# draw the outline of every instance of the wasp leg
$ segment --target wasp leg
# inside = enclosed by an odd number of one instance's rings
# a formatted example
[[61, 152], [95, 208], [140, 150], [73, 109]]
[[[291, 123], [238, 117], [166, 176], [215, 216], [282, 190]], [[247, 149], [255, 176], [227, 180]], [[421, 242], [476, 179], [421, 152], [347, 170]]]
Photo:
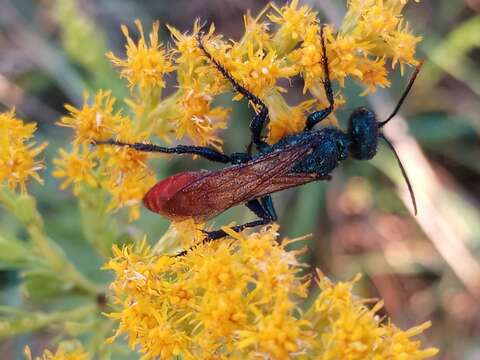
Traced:
[[209, 61], [213, 63], [216, 68], [232, 85], [234, 91], [241, 94], [254, 104], [259, 107], [259, 111], [252, 120], [249, 126], [252, 133], [252, 140], [259, 151], [269, 145], [263, 141], [261, 134], [269, 118], [268, 109], [261, 99], [256, 96], [237, 82], [231, 74], [227, 71], [225, 67], [216, 60], [204, 46], [202, 39], [203, 34], [200, 30], [198, 34], [198, 46], [209, 60]]
[[245, 206], [257, 216], [262, 219], [269, 218], [269, 215], [263, 206], [257, 198], [246, 203]]
[[[274, 221], [270, 218], [266, 218], [264, 219], [259, 219], [254, 221], [248, 222], [244, 224], [231, 227], [232, 230], [236, 232], [240, 232], [247, 228], [255, 227], [257, 226], [266, 225]], [[207, 242], [220, 239], [227, 236], [228, 234], [222, 230], [216, 230], [207, 233], [207, 237], [206, 238], [203, 242]]]
[[125, 143], [113, 140], [107, 140], [105, 141], [97, 141], [92, 144], [97, 145], [110, 145], [115, 146], [128, 147], [134, 149], [138, 151], [149, 152], [155, 152], [173, 154], [171, 153], [180, 154], [190, 154], [197, 155], [212, 161], [224, 163], [229, 163], [233, 160], [231, 157], [213, 149], [199, 146], [179, 145], [175, 147], [169, 148], [156, 145], [152, 144], [142, 143]]
[[[230, 228], [236, 232], [240, 232], [247, 228], [255, 227], [262, 225], [266, 225], [275, 221], [276, 221], [277, 217], [273, 204], [272, 200], [270, 195], [261, 198], [261, 202], [257, 199], [249, 201], [246, 205], [253, 213], [257, 215], [260, 219], [243, 224], [242, 225], [234, 226]], [[176, 257], [183, 256], [189, 251], [195, 248], [199, 245], [205, 244], [212, 241], [220, 239], [229, 235], [226, 232], [220, 229], [221, 230], [209, 231], [205, 231], [206, 237], [200, 242], [194, 245], [187, 250], [182, 251], [175, 255]]]
[[262, 204], [264, 209], [265, 209], [269, 216], [272, 221], [276, 221], [278, 217], [277, 216], [273, 203], [273, 201], [270, 195], [269, 195], [262, 198], [261, 199]]
[[263, 197], [260, 200], [256, 199], [250, 201], [245, 204], [251, 211], [261, 219], [269, 219], [273, 221], [277, 221], [277, 215], [273, 203], [272, 199], [270, 195]]
[[[222, 230], [216, 230], [212, 231], [206, 232], [207, 236], [200, 242], [194, 245], [187, 250], [182, 251], [176, 254], [175, 257], [180, 257], [185, 255], [191, 250], [197, 247], [197, 246], [205, 244], [212, 241], [220, 239], [224, 237], [228, 236], [228, 234]], [[247, 228], [270, 224], [274, 220], [269, 219], [260, 219], [253, 221], [240, 225], [231, 227], [232, 230], [236, 232], [240, 232]]]
[[320, 35], [321, 35], [322, 53], [322, 62], [324, 77], [322, 81], [324, 86], [324, 90], [328, 101], [330, 105], [326, 108], [312, 113], [308, 116], [304, 130], [309, 130], [313, 128], [316, 124], [323, 120], [333, 111], [334, 107], [334, 97], [330, 77], [328, 61], [324, 36], [324, 27], [322, 24]]

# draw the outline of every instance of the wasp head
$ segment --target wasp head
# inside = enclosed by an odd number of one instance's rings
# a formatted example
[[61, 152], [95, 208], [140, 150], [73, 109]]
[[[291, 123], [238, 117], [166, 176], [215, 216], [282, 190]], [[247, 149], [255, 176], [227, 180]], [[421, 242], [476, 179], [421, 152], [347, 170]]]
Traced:
[[352, 142], [350, 150], [353, 157], [360, 160], [368, 160], [374, 157], [377, 151], [379, 132], [375, 114], [371, 110], [361, 107], [354, 110], [349, 119], [348, 132], [350, 138]]

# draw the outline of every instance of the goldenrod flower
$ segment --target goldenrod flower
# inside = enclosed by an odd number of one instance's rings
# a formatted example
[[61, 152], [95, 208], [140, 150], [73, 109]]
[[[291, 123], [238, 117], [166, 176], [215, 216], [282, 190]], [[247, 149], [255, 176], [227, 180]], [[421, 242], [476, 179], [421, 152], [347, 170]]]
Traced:
[[0, 183], [5, 182], [9, 189], [14, 190], [18, 187], [22, 193], [26, 193], [26, 182], [30, 176], [40, 183], [44, 182], [37, 173], [40, 170], [46, 168], [41, 161], [35, 161], [35, 157], [39, 155], [48, 144], [45, 142], [35, 147], [35, 143], [31, 140], [36, 129], [36, 123], [25, 124], [22, 120], [15, 118], [15, 110], [0, 114]]
[[[257, 96], [261, 98], [275, 90], [284, 90], [276, 84], [280, 78], [290, 78], [298, 73], [297, 69], [286, 62], [285, 58], [277, 56], [275, 49], [267, 44], [263, 47], [259, 47], [257, 41], [252, 41], [248, 42], [244, 40], [228, 44], [221, 41], [217, 38], [205, 37], [203, 41], [206, 48], [216, 60], [224, 66], [240, 84]], [[209, 64], [208, 68], [213, 72], [222, 83], [226, 82], [223, 76]], [[250, 32], [247, 37], [253, 40], [263, 35]], [[256, 27], [250, 26], [251, 31], [257, 30], [262, 32], [261, 27]], [[243, 95], [236, 93], [234, 99], [240, 99]]]
[[327, 318], [330, 322], [326, 332], [324, 328], [319, 331], [322, 335], [320, 345], [324, 350], [324, 359], [365, 359], [374, 354], [376, 349], [383, 340], [383, 336], [386, 332], [380, 325], [375, 313], [379, 306], [369, 309], [363, 307], [347, 306], [343, 308], [339, 308]]
[[388, 75], [387, 70], [385, 66], [385, 58], [380, 58], [372, 60], [365, 58], [364, 60], [359, 62], [359, 69], [362, 74], [362, 79], [361, 77], [362, 84], [366, 87], [364, 91], [361, 95], [367, 95], [368, 93], [375, 92], [377, 87], [381, 87], [384, 88], [390, 86], [390, 82], [387, 77]]
[[[218, 136], [219, 130], [226, 128], [226, 120], [230, 111], [221, 107], [212, 108], [211, 104], [216, 96], [225, 91], [227, 82], [216, 74], [211, 71], [210, 66], [206, 65], [202, 51], [198, 48], [198, 33], [200, 29], [199, 21], [195, 21], [192, 34], [183, 34], [172, 26], [168, 26], [176, 45], [175, 54], [175, 59], [179, 89], [170, 102], [171, 109], [168, 113], [168, 117], [174, 124], [173, 128], [177, 139], [188, 138], [196, 145], [203, 146], [210, 146], [221, 148], [222, 142]], [[205, 37], [211, 41], [214, 29], [212, 25]]]
[[34, 358], [32, 356], [30, 348], [27, 345], [24, 350], [24, 353], [26, 360], [86, 360], [90, 358], [87, 353], [80, 349], [66, 350], [60, 347], [54, 354], [50, 350], [45, 350], [42, 355]]
[[[377, 86], [384, 87], [389, 85], [385, 63], [387, 58], [391, 58], [393, 67], [400, 62], [402, 73], [404, 64], [417, 65], [414, 55], [416, 44], [422, 39], [412, 35], [403, 23], [400, 12], [407, 1], [393, 1], [374, 0], [360, 1], [352, 0], [347, 3], [347, 13], [338, 33], [329, 25], [325, 28], [330, 74], [331, 80], [337, 80], [342, 88], [347, 77], [351, 77], [366, 86], [363, 95], [375, 91]], [[291, 60], [298, 65], [305, 81], [304, 91], [316, 87], [323, 76], [323, 68], [321, 64], [322, 49], [318, 34], [320, 25], [311, 22], [305, 29], [302, 42], [299, 48], [293, 51], [288, 55]]]
[[271, 5], [269, 3], [260, 14], [254, 19], [249, 12], [244, 16], [244, 22], [245, 32], [241, 40], [240, 39], [240, 44], [253, 44], [254, 48], [272, 48], [271, 41], [271, 37], [269, 31], [269, 24], [265, 22], [259, 21], [259, 18], [269, 9]]
[[[200, 61], [201, 55], [202, 57], [202, 52], [198, 46], [198, 33], [201, 29], [199, 20], [198, 19], [194, 22], [192, 34], [182, 33], [177, 29], [171, 25], [167, 25], [167, 27], [170, 32], [175, 43], [175, 48], [174, 50], [177, 55], [174, 61], [178, 64], [192, 64]], [[214, 28], [210, 28], [209, 35], [210, 35]]]
[[129, 206], [129, 220], [132, 221], [138, 219], [140, 215], [140, 211], [141, 201], [146, 192], [155, 184], [155, 178], [148, 169], [138, 169], [135, 171], [124, 172], [118, 171], [113, 171], [109, 174], [107, 179], [101, 183], [102, 187], [108, 191], [111, 194], [112, 198], [107, 209], [109, 211], [115, 210], [124, 206]]
[[373, 359], [377, 360], [390, 359], [423, 359], [435, 356], [439, 351], [434, 348], [421, 349], [420, 341], [412, 341], [410, 338], [421, 333], [429, 327], [428, 323], [403, 331], [393, 326], [388, 322], [384, 325], [382, 320], [375, 314], [384, 304], [379, 302], [369, 309], [365, 305], [365, 300], [355, 297], [352, 292], [354, 283], [359, 281], [359, 275], [350, 282], [341, 282], [334, 284], [322, 274], [318, 272], [318, 283], [321, 291], [313, 305], [308, 311], [306, 316], [311, 322], [316, 333], [321, 334], [319, 340], [314, 345], [313, 353], [320, 359], [348, 359], [352, 360]]
[[114, 110], [115, 98], [111, 96], [111, 91], [99, 91], [95, 96], [93, 104], [89, 105], [89, 97], [87, 93], [84, 94], [84, 103], [82, 109], [78, 109], [68, 104], [64, 106], [70, 112], [70, 116], [62, 117], [60, 121], [56, 125], [73, 128], [75, 132], [74, 144], [78, 144], [85, 143], [89, 144], [94, 140], [106, 140], [113, 137], [116, 124], [121, 121], [122, 115]]
[[[95, 149], [99, 152], [101, 152], [102, 156], [107, 156], [106, 166], [108, 169], [107, 171], [112, 174], [121, 173], [135, 173], [147, 167], [146, 162], [148, 157], [148, 153], [135, 150], [129, 147], [107, 146], [102, 146]], [[139, 133], [135, 131], [135, 127], [133, 121], [127, 117], [122, 117], [115, 126], [114, 131], [116, 140], [126, 143], [138, 143], [146, 141], [147, 137], [145, 133]]]
[[385, 340], [377, 351], [379, 359], [391, 359], [400, 360], [407, 359], [420, 360], [430, 358], [438, 354], [438, 349], [432, 347], [424, 349], [421, 349], [422, 345], [420, 341], [413, 341], [411, 338], [419, 335], [431, 326], [431, 322], [429, 321], [404, 331], [402, 331], [393, 324], [389, 323], [385, 326]]
[[70, 183], [74, 183], [74, 194], [78, 196], [81, 183], [90, 186], [99, 186], [109, 192], [113, 196], [107, 210], [113, 210], [125, 206], [130, 206], [130, 220], [138, 219], [139, 215], [140, 202], [144, 195], [155, 182], [154, 177], [146, 164], [148, 153], [137, 151], [127, 147], [119, 147], [103, 145], [88, 148], [93, 141], [113, 139], [128, 143], [141, 142], [147, 140], [147, 133], [136, 129], [134, 121], [128, 117], [114, 110], [115, 99], [108, 92], [100, 91], [96, 94], [94, 103], [89, 106], [87, 94], [82, 110], [69, 105], [65, 105], [71, 113], [71, 117], [63, 117], [59, 125], [73, 128], [75, 131], [73, 152], [69, 154], [65, 150], [60, 149], [61, 158], [53, 161], [58, 166], [52, 175], [65, 179], [61, 187], [66, 188]]
[[[173, 222], [171, 227], [164, 236], [169, 236], [173, 237], [172, 242], [178, 246], [179, 245], [184, 248], [188, 248], [193, 244], [200, 242], [204, 238], [205, 234], [203, 231], [205, 223], [198, 223], [192, 218], [180, 221]], [[162, 245], [160, 240], [158, 245]]]
[[[220, 91], [219, 83], [226, 84], [225, 79], [218, 80], [218, 77], [214, 76], [211, 71], [206, 71], [208, 67], [205, 64], [205, 60], [202, 52], [198, 45], [198, 34], [200, 30], [200, 23], [198, 19], [194, 24], [191, 34], [186, 33], [182, 33], [177, 29], [172, 26], [167, 25], [175, 44], [175, 48], [173, 49], [177, 73], [178, 84], [182, 87], [192, 87], [198, 90], [203, 90], [207, 87], [209, 93], [214, 93], [218, 94]], [[204, 36], [204, 41], [211, 40], [220, 41], [220, 37], [212, 37], [215, 27], [212, 25]]]
[[93, 173], [96, 163], [88, 151], [83, 145], [81, 151], [79, 146], [74, 146], [72, 153], [68, 153], [63, 149], [59, 149], [60, 158], [52, 160], [57, 167], [53, 172], [52, 175], [59, 178], [66, 178], [60, 186], [62, 190], [68, 187], [72, 182], [74, 185], [74, 194], [78, 194], [80, 189], [80, 184], [85, 183], [92, 187], [97, 187], [97, 181]]
[[279, 9], [276, 5], [272, 4], [272, 7], [276, 13], [268, 15], [268, 18], [273, 22], [280, 25], [280, 27], [276, 32], [274, 40], [276, 47], [282, 55], [293, 50], [297, 43], [305, 39], [305, 34], [309, 33], [309, 29], [317, 23], [317, 12], [312, 11], [310, 7], [306, 5], [298, 7], [299, 0], [292, 0], [290, 3]]
[[[310, 324], [308, 320], [298, 320], [292, 313], [291, 303], [287, 300], [283, 304], [280, 300], [271, 313], [265, 313], [259, 314], [256, 320], [256, 326], [252, 329], [238, 331], [239, 340], [237, 345], [239, 349], [246, 350], [246, 354], [250, 356], [257, 354], [262, 357], [276, 359], [291, 359], [304, 353], [311, 345], [313, 341], [313, 332], [310, 331]], [[251, 349], [249, 353], [247, 349]]]
[[139, 349], [145, 360], [161, 356], [167, 358], [176, 355], [186, 359], [210, 358], [233, 359], [265, 358], [284, 359], [298, 358], [303, 359], [421, 359], [436, 355], [436, 348], [421, 349], [421, 343], [409, 340], [429, 326], [423, 325], [404, 331], [382, 322], [375, 314], [383, 306], [379, 303], [370, 308], [365, 307], [365, 301], [353, 295], [352, 288], [358, 277], [351, 282], [334, 284], [322, 275], [318, 274], [318, 283], [321, 290], [310, 309], [303, 313], [299, 308], [308, 295], [309, 278], [298, 276], [303, 265], [296, 259], [302, 251], [286, 251], [285, 247], [292, 241], [277, 242], [276, 226], [248, 236], [223, 228], [231, 237], [218, 242], [200, 245], [187, 253], [185, 257], [174, 257], [156, 254], [146, 244], [145, 240], [135, 247], [114, 248], [114, 258], [104, 267], [115, 272], [116, 280], [110, 285], [118, 311], [107, 315], [120, 322], [114, 337], [126, 333], [130, 347]]
[[392, 67], [399, 63], [401, 68], [401, 72], [403, 75], [403, 69], [405, 64], [418, 64], [418, 61], [414, 60], [415, 51], [417, 43], [421, 40], [421, 37], [418, 37], [411, 34], [408, 29], [408, 24], [398, 30], [393, 32], [391, 36], [387, 41], [390, 47], [390, 52], [385, 52], [392, 57]]
[[179, 100], [178, 117], [176, 121], [176, 138], [180, 139], [186, 136], [196, 145], [203, 146], [212, 146], [220, 150], [223, 141], [218, 137], [218, 131], [226, 128], [227, 117], [230, 111], [221, 107], [211, 108], [213, 97], [205, 93], [197, 92], [192, 89], [184, 89], [183, 95]]
[[[185, 257], [176, 258], [155, 255], [143, 244], [137, 253], [132, 247], [114, 250], [115, 257], [105, 267], [115, 271], [117, 278], [111, 287], [120, 306], [119, 312], [109, 315], [120, 320], [117, 336], [122, 333], [128, 334], [130, 345], [139, 347], [147, 360], [153, 358], [163, 351], [170, 355], [177, 354], [189, 359], [199, 358], [215, 352], [219, 354], [240, 351], [244, 354], [252, 354], [260, 348], [266, 354], [285, 354], [296, 351], [309, 335], [307, 323], [294, 317], [297, 307], [289, 296], [305, 296], [307, 284], [301, 284], [296, 274], [300, 269], [293, 253], [287, 254], [284, 249], [285, 243], [279, 247], [275, 240], [276, 234], [274, 228], [248, 237], [233, 233], [238, 241], [225, 240], [214, 245], [206, 245], [192, 251]], [[280, 336], [274, 343], [262, 339], [262, 329], [268, 327], [268, 317], [275, 313], [275, 325], [283, 328], [285, 332], [285, 342]]]
[[[255, 49], [252, 43], [238, 48], [234, 48], [230, 51], [233, 59], [229, 68], [235, 78], [250, 91], [260, 97], [264, 97], [275, 89], [282, 91], [285, 90], [277, 85], [277, 81], [281, 78], [290, 78], [298, 73], [296, 68], [287, 64], [282, 58], [278, 57], [274, 50], [268, 51], [264, 49]], [[241, 98], [241, 95], [237, 95], [236, 98]]]
[[[270, 111], [269, 141], [273, 142], [285, 136], [302, 130], [301, 117], [306, 115], [307, 103], [319, 108], [325, 105], [323, 90], [322, 48], [319, 34], [320, 26], [316, 13], [307, 6], [299, 6], [299, 0], [295, 0], [280, 8], [270, 4], [255, 18], [248, 14], [244, 16], [245, 34], [239, 41], [226, 42], [218, 35], [214, 35], [215, 28], [212, 24], [203, 38], [204, 45], [214, 58], [225, 67], [240, 84], [267, 103]], [[386, 63], [391, 60], [392, 66], [408, 64], [416, 64], [414, 53], [416, 45], [420, 39], [409, 32], [401, 13], [406, 1], [396, 0], [384, 1], [380, 0], [352, 1], [347, 2], [347, 15], [338, 32], [330, 25], [326, 26], [325, 33], [331, 80], [337, 81], [342, 88], [347, 78], [352, 78], [365, 86], [364, 95], [389, 85]], [[197, 36], [200, 30], [200, 22], [196, 21], [190, 34], [180, 32], [172, 26], [168, 26], [175, 44], [172, 52], [179, 88], [171, 97], [157, 101], [153, 109], [149, 109], [148, 101], [134, 104], [135, 112], [144, 122], [145, 116], [152, 118], [152, 132], [167, 141], [171, 141], [170, 134], [174, 132], [177, 139], [188, 138], [196, 145], [209, 145], [220, 149], [221, 143], [217, 131], [226, 127], [227, 108], [209, 108], [213, 100], [230, 86], [227, 80], [212, 66], [198, 46]], [[304, 94], [308, 89], [318, 102], [309, 99], [295, 106], [287, 107], [284, 100], [279, 100], [280, 93], [287, 90], [277, 84], [281, 78], [290, 79], [300, 73], [304, 81]], [[146, 45], [141, 24], [137, 21], [141, 36], [137, 46], [123, 27], [131, 54], [154, 52], [153, 48], [159, 49], [160, 57], [167, 58], [156, 34], [159, 23], [154, 23], [151, 39], [151, 48]], [[123, 71], [127, 71], [126, 61], [134, 57], [133, 55], [122, 61]], [[118, 66], [120, 59], [110, 56]], [[278, 26], [272, 29], [268, 20]], [[149, 68], [139, 62], [138, 68]], [[293, 116], [294, 122], [289, 120], [288, 112]], [[242, 98], [240, 94], [235, 94], [234, 99]], [[143, 124], [142, 128], [147, 128], [149, 124]], [[342, 105], [340, 100], [336, 107]]]
[[164, 75], [174, 70], [174, 68], [169, 59], [168, 55], [159, 41], [158, 35], [159, 25], [158, 21], [153, 23], [152, 30], [149, 35], [149, 43], [145, 38], [143, 27], [139, 20], [135, 20], [135, 24], [140, 34], [140, 38], [136, 44], [130, 36], [128, 29], [125, 25], [121, 27], [127, 41], [126, 48], [127, 59], [121, 59], [117, 57], [111, 52], [106, 55], [116, 67], [121, 68], [120, 73], [121, 77], [127, 79], [130, 87], [138, 86], [142, 92], [148, 90], [165, 88]]
[[308, 100], [303, 102], [296, 106], [289, 106], [284, 99], [279, 93], [274, 93], [265, 99], [267, 105], [270, 110], [269, 114], [270, 120], [268, 127], [268, 143], [273, 144], [277, 142], [284, 137], [288, 135], [300, 132], [304, 129], [307, 115], [316, 101], [314, 100]]
[[337, 80], [342, 88], [345, 84], [345, 80], [349, 76], [361, 81], [363, 78], [363, 73], [359, 67], [360, 60], [363, 64], [366, 55], [374, 46], [366, 41], [359, 41], [350, 35], [341, 35], [333, 36], [333, 27], [326, 27], [325, 33], [328, 40], [327, 47], [327, 56], [329, 60], [329, 65], [332, 70], [331, 73], [331, 79]]
[[415, 36], [408, 31], [408, 26], [402, 18], [401, 12], [408, 0], [369, 0], [365, 1], [355, 0], [350, 0], [347, 4], [347, 13], [340, 29], [340, 34], [353, 36], [358, 42], [367, 42], [372, 46], [369, 50], [371, 54], [381, 57], [386, 56], [392, 59], [392, 67], [399, 63], [403, 74], [403, 66], [406, 64], [416, 65], [418, 63], [414, 57], [416, 45], [422, 38]]

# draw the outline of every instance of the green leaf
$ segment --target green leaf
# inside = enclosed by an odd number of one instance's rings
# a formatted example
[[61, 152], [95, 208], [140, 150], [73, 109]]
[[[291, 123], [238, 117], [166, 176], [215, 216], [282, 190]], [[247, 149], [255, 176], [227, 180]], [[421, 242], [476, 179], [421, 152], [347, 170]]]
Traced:
[[72, 285], [61, 280], [54, 274], [47, 270], [30, 270], [22, 273], [24, 280], [22, 285], [22, 289], [28, 297], [35, 301], [36, 300], [43, 300], [54, 297], [67, 292], [72, 289]]
[[0, 269], [15, 268], [19, 268], [23, 267], [29, 263], [29, 262], [34, 261], [34, 257], [32, 254], [32, 250], [23, 242], [15, 238], [8, 238], [0, 235]]

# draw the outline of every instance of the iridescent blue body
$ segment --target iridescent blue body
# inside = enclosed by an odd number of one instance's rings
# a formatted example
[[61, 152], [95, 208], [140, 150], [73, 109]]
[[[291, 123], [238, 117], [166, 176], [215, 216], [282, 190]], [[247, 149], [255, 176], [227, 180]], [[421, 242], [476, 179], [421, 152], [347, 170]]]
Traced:
[[329, 125], [328, 127], [317, 129], [288, 136], [282, 139], [270, 148], [263, 150], [253, 157], [254, 160], [262, 157], [271, 152], [278, 151], [283, 151], [289, 147], [302, 144], [307, 144], [312, 149], [291, 165], [292, 171], [298, 173], [315, 173], [320, 176], [324, 176], [329, 174], [338, 166], [340, 161], [344, 160], [349, 157], [352, 142], [347, 134], [339, 129]]
[[300, 173], [315, 173], [320, 176], [324, 176], [329, 174], [338, 166], [340, 161], [347, 159], [350, 156], [358, 160], [368, 160], [374, 157], [376, 153], [378, 144], [378, 127], [375, 115], [373, 112], [365, 108], [358, 108], [351, 115], [347, 132], [343, 131], [337, 127], [329, 126], [319, 129], [315, 129], [287, 136], [272, 146], [263, 149], [252, 159], [257, 159], [273, 151], [277, 151], [301, 143], [308, 143], [314, 148], [311, 152], [300, 159], [293, 166], [294, 171]]

